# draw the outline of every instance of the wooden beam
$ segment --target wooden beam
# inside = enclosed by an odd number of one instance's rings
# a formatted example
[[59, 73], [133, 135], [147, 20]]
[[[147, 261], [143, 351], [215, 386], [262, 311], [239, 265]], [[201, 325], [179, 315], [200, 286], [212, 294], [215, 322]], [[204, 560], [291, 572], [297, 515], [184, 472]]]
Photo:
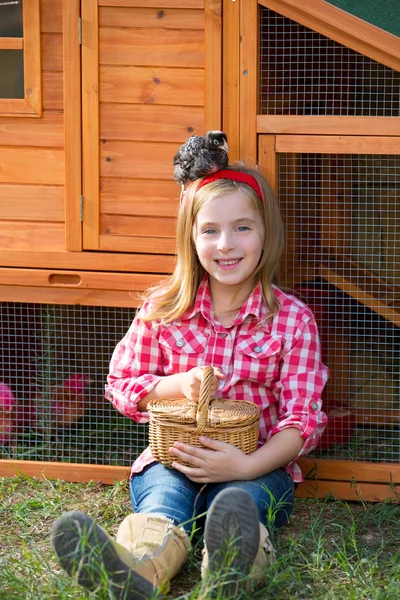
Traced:
[[276, 135], [276, 151], [279, 153], [312, 153], [335, 154], [390, 154], [395, 155], [400, 154], [400, 138], [390, 137], [380, 137], [366, 136], [362, 137], [354, 136], [334, 136], [312, 135]]
[[228, 142], [230, 150], [229, 159], [230, 163], [240, 158], [240, 99], [239, 90], [240, 46], [240, 3], [229, 0], [223, 0], [223, 52], [222, 56], [223, 64], [223, 70], [222, 103], [223, 107], [222, 126], [228, 137]]
[[240, 60], [239, 87], [240, 91], [239, 124], [240, 139], [239, 146], [239, 158], [254, 167], [257, 163], [257, 130], [256, 126], [259, 92], [258, 88], [259, 72], [259, 25], [257, 0], [248, 0], [240, 3]]
[[205, 0], [205, 107], [205, 130], [217, 129], [221, 129], [222, 89], [222, 0]]
[[291, 115], [257, 115], [257, 133], [262, 134], [297, 134], [320, 135], [333, 135], [354, 136], [356, 135], [365, 136], [367, 132], [369, 136], [400, 136], [400, 119], [396, 117], [348, 116], [313, 116]]

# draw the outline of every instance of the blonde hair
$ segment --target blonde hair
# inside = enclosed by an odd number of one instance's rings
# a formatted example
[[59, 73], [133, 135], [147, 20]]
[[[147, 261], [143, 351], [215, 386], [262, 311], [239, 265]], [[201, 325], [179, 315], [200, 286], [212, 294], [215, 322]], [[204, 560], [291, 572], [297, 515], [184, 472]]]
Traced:
[[173, 275], [145, 292], [144, 300], [151, 299], [151, 306], [149, 312], [142, 320], [147, 321], [157, 320], [166, 324], [181, 317], [194, 303], [199, 286], [206, 272], [198, 260], [193, 237], [193, 229], [197, 215], [204, 204], [213, 198], [225, 195], [238, 190], [252, 202], [254, 208], [261, 216], [265, 230], [264, 243], [261, 258], [253, 275], [253, 288], [261, 282], [264, 297], [270, 312], [268, 318], [272, 318], [279, 310], [279, 303], [274, 293], [272, 285], [277, 283], [277, 271], [279, 259], [283, 248], [283, 228], [280, 213], [273, 193], [265, 178], [256, 170], [239, 164], [230, 166], [230, 169], [252, 175], [258, 183], [263, 195], [263, 201], [250, 186], [241, 182], [224, 179], [219, 179], [198, 189], [200, 179], [189, 186], [179, 208], [177, 220], [177, 260]]

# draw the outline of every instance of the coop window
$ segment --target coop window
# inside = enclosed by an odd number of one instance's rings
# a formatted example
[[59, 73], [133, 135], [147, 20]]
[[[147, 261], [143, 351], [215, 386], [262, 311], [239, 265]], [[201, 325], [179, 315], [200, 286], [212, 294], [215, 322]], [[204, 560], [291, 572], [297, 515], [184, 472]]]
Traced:
[[0, 458], [129, 466], [147, 444], [147, 425], [140, 425], [118, 413], [103, 395], [110, 359], [115, 346], [124, 336], [134, 317], [135, 310], [119, 308], [15, 303], [2, 302], [0, 306], [0, 381], [13, 394], [14, 402], [4, 402], [4, 389], [0, 389]]
[[39, 0], [0, 0], [0, 115], [11, 116], [38, 116], [41, 112], [41, 84], [40, 61], [40, 9]]
[[385, 462], [399, 462], [400, 452], [400, 269], [398, 258], [400, 254], [400, 210], [397, 198], [400, 192], [400, 156], [387, 155], [295, 154], [279, 154], [279, 200], [285, 227], [286, 249], [281, 266], [282, 284], [296, 293], [313, 309], [321, 333], [323, 358], [331, 370], [331, 377], [324, 395], [324, 403], [330, 419], [326, 433], [314, 455], [320, 457]]
[[400, 73], [381, 64], [265, 7], [260, 8], [260, 99], [259, 114], [275, 115], [397, 116], [400, 114]]

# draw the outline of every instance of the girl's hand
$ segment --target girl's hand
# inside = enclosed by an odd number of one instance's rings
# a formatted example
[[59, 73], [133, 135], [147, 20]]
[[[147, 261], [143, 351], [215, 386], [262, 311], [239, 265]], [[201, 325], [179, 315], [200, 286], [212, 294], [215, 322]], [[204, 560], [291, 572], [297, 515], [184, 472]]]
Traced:
[[172, 467], [183, 473], [191, 480], [198, 483], [202, 483], [223, 482], [237, 480], [246, 480], [246, 464], [248, 456], [237, 448], [227, 443], [217, 441], [201, 435], [200, 441], [206, 448], [199, 448], [180, 442], [175, 442], [174, 446], [169, 449], [170, 454], [179, 459], [193, 465], [189, 466], [184, 465], [179, 462], [173, 462]]
[[[185, 373], [181, 373], [182, 383], [182, 394], [189, 400], [197, 402], [199, 401], [200, 386], [204, 371], [204, 367], [196, 367]], [[210, 398], [211, 400], [215, 399], [216, 393], [220, 380], [224, 379], [224, 375], [219, 368], [214, 368], [214, 377], [211, 385]]]

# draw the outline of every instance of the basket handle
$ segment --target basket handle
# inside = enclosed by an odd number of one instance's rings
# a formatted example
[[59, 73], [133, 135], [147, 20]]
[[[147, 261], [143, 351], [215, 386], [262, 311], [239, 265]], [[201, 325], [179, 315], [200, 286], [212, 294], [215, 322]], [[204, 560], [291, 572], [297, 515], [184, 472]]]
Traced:
[[208, 411], [210, 399], [210, 392], [212, 381], [213, 381], [214, 371], [213, 367], [209, 366], [205, 366], [203, 372], [203, 374], [200, 386], [200, 391], [198, 404], [197, 408], [196, 419], [197, 427], [194, 433], [200, 435], [203, 431], [207, 423], [208, 417]]

